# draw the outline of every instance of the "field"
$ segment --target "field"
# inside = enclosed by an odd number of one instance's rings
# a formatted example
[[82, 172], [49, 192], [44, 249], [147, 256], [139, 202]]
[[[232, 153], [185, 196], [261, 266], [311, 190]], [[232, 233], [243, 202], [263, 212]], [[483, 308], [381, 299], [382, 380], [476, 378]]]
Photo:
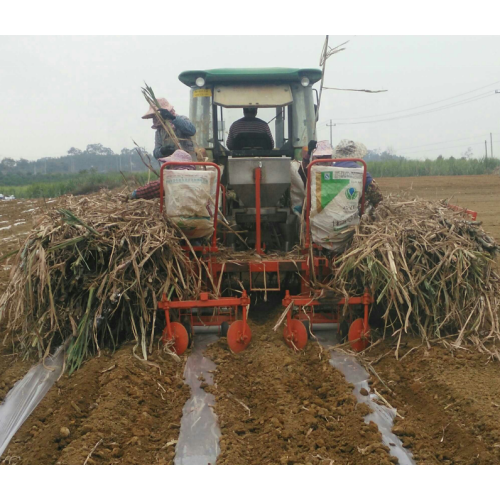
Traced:
[[[364, 422], [369, 407], [356, 401], [351, 384], [328, 363], [329, 351], [315, 342], [309, 342], [304, 352], [294, 353], [283, 344], [280, 330], [276, 333], [271, 330], [283, 309], [271, 300], [251, 310], [253, 338], [249, 348], [237, 356], [230, 353], [223, 338], [208, 348], [206, 353], [216, 364], [213, 384], [200, 380], [201, 387], [213, 395], [221, 431], [219, 463], [266, 464], [270, 463], [355, 464], [390, 464], [396, 462], [388, 446], [382, 445], [378, 427]], [[189, 396], [189, 389], [181, 382], [187, 355], [178, 362], [156, 351], [150, 365], [132, 357], [132, 346], [126, 344], [115, 353], [105, 352], [100, 357], [89, 361], [71, 377], [64, 375], [18, 432], [0, 461], [4, 463], [82, 464], [91, 453], [88, 463], [172, 463], [179, 434], [182, 409]], [[429, 349], [414, 339], [405, 339], [400, 349], [400, 361], [394, 359], [394, 341], [389, 337], [362, 355], [362, 362], [372, 367], [371, 390], [376, 391], [398, 410], [394, 431], [419, 464], [500, 464], [500, 364], [466, 347], [453, 355], [438, 343]], [[451, 198], [452, 203], [475, 210], [487, 231], [500, 241], [500, 175], [377, 179], [384, 193], [407, 191], [426, 198]], [[15, 250], [45, 201], [0, 201], [0, 255]], [[31, 364], [14, 356], [7, 345], [0, 352], [0, 401]], [[0, 263], [0, 290], [5, 286], [10, 264], [8, 260]]]
[[500, 242], [500, 203], [499, 199], [500, 189], [500, 175], [455, 176], [397, 177], [377, 179], [383, 192], [408, 192], [420, 197], [433, 200], [438, 199], [448, 199], [450, 203], [478, 212], [478, 220], [482, 221], [484, 227], [496, 240]]
[[133, 174], [127, 173], [123, 174], [117, 173], [102, 173], [82, 172], [78, 174], [56, 174], [32, 177], [15, 177], [10, 180], [9, 184], [1, 184], [3, 180], [0, 178], [0, 193], [6, 196], [14, 195], [17, 198], [25, 199], [44, 198], [48, 198], [60, 196], [67, 194], [80, 195], [91, 193], [99, 190], [103, 188], [109, 189], [120, 188], [127, 185], [132, 189], [151, 180], [151, 173], [148, 171]]

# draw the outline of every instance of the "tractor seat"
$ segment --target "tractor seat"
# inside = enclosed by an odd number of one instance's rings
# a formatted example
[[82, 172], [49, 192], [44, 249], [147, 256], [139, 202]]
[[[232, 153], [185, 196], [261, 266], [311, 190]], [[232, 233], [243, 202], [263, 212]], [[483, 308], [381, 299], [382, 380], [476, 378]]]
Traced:
[[264, 133], [244, 132], [237, 135], [234, 140], [233, 146], [233, 150], [261, 149], [264, 150], [272, 150], [273, 146], [272, 142], [269, 136]]

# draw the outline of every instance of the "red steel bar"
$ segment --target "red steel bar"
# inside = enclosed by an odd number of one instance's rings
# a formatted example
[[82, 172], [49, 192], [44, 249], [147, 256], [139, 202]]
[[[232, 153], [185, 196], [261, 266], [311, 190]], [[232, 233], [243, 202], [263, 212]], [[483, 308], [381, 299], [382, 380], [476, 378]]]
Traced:
[[[307, 168], [307, 190], [306, 194], [307, 198], [306, 211], [306, 234], [305, 249], [309, 248], [310, 244], [310, 222], [311, 200], [311, 174], [312, 166], [319, 163], [324, 163], [345, 162], [349, 161], [360, 162], [363, 164], [363, 190], [361, 200], [361, 206], [360, 215], [364, 214], [365, 198], [365, 191], [367, 168], [367, 164], [363, 159], [357, 158], [341, 158], [339, 159], [321, 159], [310, 162]], [[342, 165], [331, 165], [334, 167], [342, 168]]]
[[459, 212], [464, 212], [471, 216], [472, 220], [475, 221], [476, 221], [477, 217], [477, 212], [454, 205], [450, 204], [447, 205], [447, 206], [452, 209]]
[[[295, 305], [300, 306], [314, 306], [325, 305], [325, 301], [316, 300], [309, 296], [291, 296], [287, 290], [284, 298], [282, 304], [286, 307], [293, 301]], [[368, 310], [368, 305], [374, 302], [374, 299], [368, 291], [364, 291], [366, 292], [361, 296], [355, 297], [343, 298], [335, 302], [340, 305], [344, 305], [346, 302], [352, 305], [361, 304], [366, 306], [365, 311], [366, 313]]]
[[176, 300], [170, 301], [166, 299], [166, 295], [163, 296], [162, 301], [158, 302], [158, 307], [165, 310], [174, 309], [208, 308], [213, 307], [240, 306], [245, 307], [250, 304], [250, 299], [245, 291], [243, 291], [241, 297], [222, 297], [218, 299], [208, 299], [208, 292], [201, 292], [199, 300]]
[[262, 254], [261, 245], [261, 178], [262, 172], [260, 167], [255, 169], [255, 186], [256, 208], [256, 244], [255, 248], [257, 254]]
[[[217, 164], [210, 162], [190, 162], [189, 165], [212, 166], [216, 168], [217, 174], [217, 181], [215, 202], [214, 219], [214, 230], [212, 240], [212, 250], [216, 250], [217, 248], [216, 242], [217, 238], [216, 231], [217, 233], [218, 206], [219, 208], [219, 197], [221, 174], [220, 168]], [[163, 179], [163, 175], [164, 169], [175, 165], [180, 166], [185, 166], [187, 162], [166, 162], [161, 166], [160, 171], [160, 210], [163, 214], [164, 198]]]

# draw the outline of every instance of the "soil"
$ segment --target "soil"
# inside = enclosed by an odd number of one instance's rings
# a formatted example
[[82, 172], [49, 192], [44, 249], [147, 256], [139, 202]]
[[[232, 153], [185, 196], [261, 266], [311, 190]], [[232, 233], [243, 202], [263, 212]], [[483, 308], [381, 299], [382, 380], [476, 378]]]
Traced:
[[304, 352], [294, 353], [285, 345], [281, 333], [271, 331], [279, 315], [267, 316], [257, 309], [254, 314], [261, 316], [259, 324], [251, 320], [252, 340], [247, 350], [236, 356], [229, 351], [225, 338], [208, 347], [206, 354], [217, 364], [214, 385], [205, 389], [216, 396], [215, 411], [219, 419], [221, 430], [221, 451], [217, 464], [386, 464], [397, 463], [397, 459], [390, 456], [387, 447], [383, 445], [376, 425], [364, 423], [363, 416], [370, 412], [368, 406], [358, 403], [352, 392], [352, 385], [348, 384], [342, 375], [329, 364], [329, 352], [320, 348], [315, 342], [309, 342]]
[[393, 431], [400, 437], [405, 447], [411, 450], [418, 464], [500, 464], [500, 364], [474, 350], [463, 350], [454, 354], [442, 345], [434, 345], [429, 349], [416, 340], [410, 339], [400, 350], [399, 361], [395, 358], [393, 346], [389, 340], [376, 346], [362, 356], [367, 361], [375, 361], [372, 365], [389, 390], [376, 377], [372, 387], [383, 394], [390, 404], [397, 408], [403, 419], [397, 418]]
[[22, 378], [33, 364], [33, 360], [23, 360], [18, 353], [13, 353], [10, 347], [1, 345], [2, 338], [0, 335], [0, 404], [1, 404], [10, 390], [18, 380]]
[[[33, 226], [33, 222], [47, 201], [39, 199], [37, 200], [18, 200], [0, 201], [0, 257], [16, 250], [19, 249], [26, 236]], [[5, 290], [9, 277], [12, 261], [15, 259], [12, 257], [8, 259], [0, 262], [0, 294]], [[47, 206], [55, 206], [52, 203]]]
[[131, 345], [125, 345], [115, 353], [103, 352], [100, 357], [91, 359], [78, 371], [71, 376], [65, 376], [55, 385], [17, 433], [2, 457], [3, 463], [32, 464], [83, 464], [91, 452], [87, 464], [173, 464], [176, 442], [178, 437], [183, 406], [190, 394], [189, 388], [183, 383], [184, 357], [182, 362], [177, 362], [167, 355], [155, 352], [148, 364], [133, 357]]

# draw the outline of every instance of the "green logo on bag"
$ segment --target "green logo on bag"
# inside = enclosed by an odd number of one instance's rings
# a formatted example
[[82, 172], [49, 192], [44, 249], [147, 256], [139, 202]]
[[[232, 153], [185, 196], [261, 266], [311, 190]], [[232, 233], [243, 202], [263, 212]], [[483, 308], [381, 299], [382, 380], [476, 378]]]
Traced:
[[346, 188], [345, 195], [348, 200], [353, 200], [357, 199], [358, 195], [358, 191], [353, 187], [351, 187], [347, 189]]

